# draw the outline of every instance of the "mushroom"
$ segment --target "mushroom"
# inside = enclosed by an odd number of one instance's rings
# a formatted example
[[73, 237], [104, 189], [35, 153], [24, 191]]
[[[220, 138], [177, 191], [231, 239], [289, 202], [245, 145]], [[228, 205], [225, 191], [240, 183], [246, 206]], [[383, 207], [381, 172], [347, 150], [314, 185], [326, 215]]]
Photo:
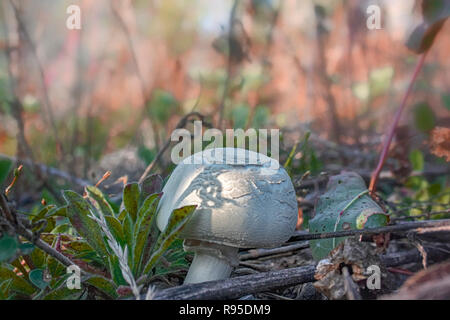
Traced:
[[157, 226], [161, 231], [166, 228], [171, 212], [177, 208], [188, 205], [197, 205], [197, 209], [180, 234], [184, 241], [184, 249], [195, 253], [194, 258], [184, 283], [194, 283], [229, 278], [233, 268], [238, 265], [238, 248], [264, 248], [278, 246], [288, 240], [294, 231], [297, 221], [298, 209], [295, 191], [289, 176], [276, 160], [259, 153], [239, 148], [215, 148], [194, 154], [178, 164], [166, 184], [158, 207]]

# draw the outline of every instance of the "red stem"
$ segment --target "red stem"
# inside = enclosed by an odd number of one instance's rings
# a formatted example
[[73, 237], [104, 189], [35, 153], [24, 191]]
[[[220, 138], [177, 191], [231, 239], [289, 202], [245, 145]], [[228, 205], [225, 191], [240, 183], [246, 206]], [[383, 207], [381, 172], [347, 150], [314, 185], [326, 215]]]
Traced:
[[422, 68], [428, 51], [427, 51], [421, 55], [418, 64], [417, 64], [413, 75], [407, 90], [404, 96], [400, 107], [397, 111], [393, 122], [390, 127], [389, 132], [384, 142], [383, 148], [380, 156], [378, 164], [372, 175], [369, 188], [370, 193], [373, 194], [376, 190], [376, 185], [381, 171], [383, 167], [387, 157], [390, 145], [392, 141], [395, 134], [395, 130], [398, 124], [407, 101], [419, 73]]

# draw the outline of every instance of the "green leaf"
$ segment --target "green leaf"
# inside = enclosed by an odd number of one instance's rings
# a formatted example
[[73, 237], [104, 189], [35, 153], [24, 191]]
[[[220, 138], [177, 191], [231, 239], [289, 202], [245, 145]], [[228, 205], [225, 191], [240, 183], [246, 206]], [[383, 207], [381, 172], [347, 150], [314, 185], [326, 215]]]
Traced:
[[117, 256], [110, 256], [109, 259], [109, 270], [112, 278], [116, 286], [124, 285], [128, 285], [128, 284], [123, 277], [123, 276]]
[[155, 267], [153, 276], [159, 276], [175, 272], [181, 270], [186, 270], [189, 268], [189, 264], [186, 258], [187, 252], [184, 251], [183, 244], [183, 239], [176, 239], [169, 247], [164, 255], [165, 261], [164, 265], [160, 260]]
[[123, 193], [123, 198], [124, 206], [128, 213], [131, 217], [134, 223], [136, 221], [140, 194], [139, 185], [136, 183], [130, 183], [125, 186]]
[[70, 242], [66, 244], [66, 247], [77, 252], [90, 251], [92, 251], [93, 250], [91, 246], [84, 240], [76, 240], [74, 241], [70, 241]]
[[94, 186], [87, 186], [86, 189], [87, 193], [92, 205], [100, 212], [102, 212], [105, 217], [108, 216], [114, 216], [114, 212], [111, 206], [107, 200], [105, 196], [101, 191], [101, 190]]
[[7, 261], [9, 261], [16, 256], [17, 251], [19, 247], [19, 243], [16, 237], [12, 237], [5, 233], [0, 239], [0, 262]]
[[414, 116], [415, 122], [417, 129], [418, 129], [424, 132], [428, 132], [432, 130], [435, 126], [435, 116], [433, 111], [429, 106], [427, 103], [423, 102], [415, 106], [414, 111]]
[[[134, 246], [134, 225], [130, 216], [131, 215], [127, 215], [124, 220], [123, 223], [123, 232], [126, 244], [127, 244], [128, 248], [133, 248]], [[131, 250], [128, 255], [129, 264], [132, 268], [133, 266], [133, 251]]]
[[144, 180], [140, 186], [141, 192], [141, 200], [145, 200], [148, 196], [161, 192], [163, 186], [163, 182], [164, 182], [161, 176], [157, 174], [152, 174]]
[[65, 275], [67, 270], [66, 266], [62, 264], [62, 263], [50, 256], [47, 256], [47, 264], [48, 270], [53, 279], [54, 278]]
[[286, 169], [289, 174], [290, 174], [292, 165], [292, 160], [294, 157], [299, 143], [297, 142], [292, 148], [288, 157], [283, 167]]
[[63, 207], [56, 208], [50, 211], [47, 216], [63, 217], [67, 217], [67, 206], [63, 206]]
[[7, 178], [12, 166], [12, 161], [8, 159], [2, 158], [0, 158], [0, 187], [6, 179]]
[[10, 295], [9, 294], [9, 290], [10, 286], [12, 283], [12, 279], [7, 279], [9, 280], [0, 281], [0, 300], [4, 300], [8, 299]]
[[123, 245], [125, 241], [125, 237], [121, 222], [116, 218], [112, 216], [105, 216], [105, 219], [107, 223], [109, 229], [116, 240], [122, 245]]
[[139, 274], [141, 266], [143, 262], [143, 256], [144, 248], [149, 244], [153, 244], [158, 234], [158, 230], [155, 223], [156, 210], [161, 194], [153, 194], [146, 199], [143, 204], [139, 211], [139, 219], [136, 225], [134, 236], [135, 236], [134, 243], [133, 253], [134, 259], [134, 270], [135, 274]]
[[3, 266], [0, 266], [0, 281], [9, 280], [11, 278], [12, 282], [10, 286], [10, 290], [18, 293], [26, 295], [30, 295], [34, 293], [35, 292], [35, 288], [27, 281], [23, 278], [18, 276], [11, 270]]
[[41, 299], [44, 300], [74, 300], [79, 299], [80, 295], [84, 292], [80, 289], [69, 289], [67, 286], [67, 282], [66, 282], [69, 275], [68, 275], [64, 277], [62, 282], [54, 289], [44, 295]]
[[45, 216], [46, 218], [47, 213], [52, 212], [56, 209], [56, 206], [52, 205], [48, 205], [43, 208], [34, 216], [33, 215], [32, 222], [34, 223], [42, 219], [44, 219]]
[[117, 299], [118, 295], [116, 291], [117, 287], [114, 283], [114, 282], [110, 280], [100, 276], [94, 276], [84, 281], [84, 282], [93, 286], [100, 290], [107, 295], [113, 299]]
[[30, 282], [38, 288], [42, 290], [46, 288], [48, 285], [48, 284], [43, 278], [43, 270], [41, 269], [32, 269], [29, 274], [29, 278]]
[[99, 225], [93, 220], [89, 216], [92, 210], [88, 202], [82, 197], [76, 193], [70, 190], [63, 193], [65, 199], [68, 204], [67, 209], [67, 215], [73, 227], [76, 229], [80, 236], [84, 237], [94, 250], [103, 258], [108, 255], [103, 237], [103, 233]]
[[[363, 179], [357, 174], [353, 172], [344, 172], [339, 175], [331, 177], [328, 183], [326, 192], [320, 196], [315, 210], [316, 214], [309, 222], [309, 232], [314, 233], [332, 232], [344, 230], [357, 229], [368, 227], [367, 223], [370, 221], [370, 226], [382, 226], [387, 224], [389, 218], [372, 198], [368, 195], [368, 191]], [[317, 260], [322, 259], [328, 255], [331, 250], [337, 246], [340, 242], [344, 241], [346, 237], [315, 240], [311, 240], [310, 244], [313, 256]], [[381, 216], [376, 218], [372, 216]]]
[[46, 254], [41, 249], [37, 248], [37, 249], [32, 251], [30, 255], [33, 265], [38, 268], [43, 268], [45, 265], [45, 256]]
[[121, 221], [123, 221], [127, 215], [127, 212], [124, 208], [120, 213], [118, 217], [117, 218]]
[[450, 15], [450, 2], [447, 0], [424, 0], [422, 3], [422, 8], [423, 22], [418, 26], [414, 30], [408, 39], [406, 44], [408, 48], [416, 53], [422, 53], [430, 49], [433, 44], [436, 37], [447, 19]]
[[424, 158], [423, 154], [420, 150], [416, 149], [415, 149], [410, 152], [409, 159], [412, 165], [413, 170], [418, 171], [422, 171], [424, 168]]
[[20, 243], [19, 248], [21, 255], [28, 255], [32, 253], [35, 247], [32, 243]]
[[156, 250], [152, 254], [144, 269], [145, 274], [149, 273], [155, 265], [161, 256], [162, 256], [172, 243], [175, 240], [194, 212], [197, 206], [195, 205], [191, 205], [180, 208], [173, 211], [169, 219], [168, 224], [166, 228], [163, 233], [159, 236], [155, 246]]

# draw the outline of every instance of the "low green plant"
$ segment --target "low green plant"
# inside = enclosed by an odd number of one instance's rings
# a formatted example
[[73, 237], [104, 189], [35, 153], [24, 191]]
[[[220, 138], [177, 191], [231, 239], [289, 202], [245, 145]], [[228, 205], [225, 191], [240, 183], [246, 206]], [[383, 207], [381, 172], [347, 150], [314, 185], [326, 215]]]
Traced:
[[97, 298], [114, 299], [130, 296], [140, 297], [142, 288], [150, 283], [155, 276], [160, 276], [187, 267], [182, 243], [176, 238], [195, 210], [195, 206], [187, 206], [174, 210], [164, 231], [160, 232], [156, 225], [157, 208], [161, 195], [161, 177], [154, 175], [145, 180], [143, 184], [129, 183], [123, 188], [123, 200], [120, 206], [115, 205], [95, 186], [86, 186], [84, 196], [68, 189], [62, 193], [66, 203], [62, 208], [50, 205], [28, 218], [33, 225], [40, 226], [40, 238], [72, 261], [81, 268], [81, 289], [69, 289], [66, 284], [70, 274], [62, 263], [40, 249], [27, 242], [23, 243], [16, 237], [4, 233], [0, 239], [1, 252], [0, 281], [1, 292], [0, 299], [24, 298], [35, 299], [70, 299]]

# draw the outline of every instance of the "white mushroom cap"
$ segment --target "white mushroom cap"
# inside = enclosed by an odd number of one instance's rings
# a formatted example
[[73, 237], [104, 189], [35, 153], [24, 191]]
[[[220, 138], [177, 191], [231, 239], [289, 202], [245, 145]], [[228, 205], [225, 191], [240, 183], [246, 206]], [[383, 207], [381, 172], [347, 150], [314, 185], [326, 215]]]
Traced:
[[[164, 230], [172, 211], [177, 208], [188, 205], [194, 205], [198, 206], [192, 218], [180, 234], [181, 238], [205, 241], [233, 247], [270, 247], [279, 245], [289, 239], [295, 228], [297, 220], [298, 209], [295, 191], [289, 176], [283, 168], [279, 166], [278, 161], [261, 154], [243, 149], [227, 148], [216, 148], [197, 153], [183, 160], [175, 169], [163, 190], [163, 195], [160, 202], [157, 220], [157, 225], [160, 230]], [[227, 155], [236, 151], [236, 159], [233, 163], [228, 156], [224, 159], [223, 155]], [[251, 164], [249, 159], [258, 159], [257, 163]]]

